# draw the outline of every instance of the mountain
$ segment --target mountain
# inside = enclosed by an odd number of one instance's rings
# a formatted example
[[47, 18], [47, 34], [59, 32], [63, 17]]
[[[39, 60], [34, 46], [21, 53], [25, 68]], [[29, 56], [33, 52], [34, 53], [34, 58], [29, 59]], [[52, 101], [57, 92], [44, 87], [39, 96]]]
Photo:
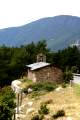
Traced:
[[30, 23], [20, 27], [15, 27], [3, 29], [0, 29], [0, 45], [3, 45], [4, 44], [8, 46], [18, 46], [28, 44], [32, 42], [32, 41], [35, 42], [39, 42], [37, 41], [45, 39], [47, 42], [48, 47], [52, 49], [53, 50], [63, 49], [64, 48], [68, 46], [75, 41], [80, 40], [80, 18], [75, 16], [64, 15], [60, 15], [60, 16], [51, 17], [40, 19], [36, 21]]

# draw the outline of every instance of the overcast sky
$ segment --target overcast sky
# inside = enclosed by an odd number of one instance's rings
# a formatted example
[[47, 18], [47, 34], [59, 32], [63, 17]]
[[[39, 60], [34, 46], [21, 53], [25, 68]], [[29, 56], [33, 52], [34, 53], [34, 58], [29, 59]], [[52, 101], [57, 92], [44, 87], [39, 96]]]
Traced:
[[58, 15], [68, 15], [79, 16], [80, 18], [80, 0], [0, 0], [0, 29], [3, 28], [5, 28], [14, 26], [18, 26], [23, 25], [36, 20], [44, 17], [52, 17]]

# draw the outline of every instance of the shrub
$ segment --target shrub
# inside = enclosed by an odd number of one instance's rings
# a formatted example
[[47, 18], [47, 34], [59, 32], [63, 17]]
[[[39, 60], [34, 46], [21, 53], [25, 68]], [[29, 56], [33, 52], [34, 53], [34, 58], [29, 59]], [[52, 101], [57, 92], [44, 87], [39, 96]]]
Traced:
[[29, 89], [25, 88], [21, 90], [23, 91], [22, 92], [26, 94], [28, 94], [28, 90]]
[[54, 90], [57, 86], [56, 84], [49, 82], [43, 82], [41, 83], [40, 81], [39, 83], [35, 83], [31, 84], [25, 88], [23, 90], [24, 93], [28, 93], [28, 88], [30, 88], [34, 91], [31, 93], [35, 92], [48, 91], [49, 92]]
[[39, 115], [36, 115], [32, 117], [31, 120], [40, 120], [39, 117]]
[[54, 91], [52, 90], [56, 89], [57, 86], [55, 86], [57, 85], [50, 82], [47, 82], [43, 84], [44, 86], [43, 85], [44, 90], [49, 91]]
[[57, 111], [57, 113], [53, 115], [53, 118], [56, 119], [59, 117], [65, 116], [65, 111], [64, 110], [61, 110]]
[[39, 114], [35, 115], [30, 119], [33, 120], [41, 120], [45, 117], [42, 115], [37, 115]]
[[44, 102], [42, 103], [46, 104], [49, 104], [53, 102], [53, 100], [51, 99], [49, 99]]
[[49, 109], [47, 108], [46, 104], [42, 104], [40, 107], [40, 110], [38, 110], [39, 114], [44, 114], [44, 115], [49, 113]]
[[72, 65], [71, 70], [73, 73], [78, 73], [79, 72], [79, 68], [77, 66], [73, 66]]
[[42, 82], [44, 83], [39, 83], [33, 84], [30, 86], [33, 90], [34, 91], [41, 91], [42, 90], [51, 91], [55, 89], [57, 87], [56, 84], [55, 84], [48, 82]]
[[9, 86], [2, 88], [0, 91], [0, 120], [12, 120], [12, 117], [14, 113], [14, 109], [16, 106], [15, 101], [14, 103], [15, 97], [15, 95], [10, 86]]
[[31, 85], [31, 87], [33, 90], [34, 91], [39, 91], [43, 88], [43, 84], [41, 83], [35, 83]]
[[31, 98], [33, 98], [37, 97], [41, 95], [41, 93], [37, 91], [33, 91], [31, 95]]
[[71, 79], [72, 81], [73, 79], [73, 75], [71, 71], [70, 70], [65, 72], [64, 71], [63, 79], [64, 77], [64, 82], [67, 83], [69, 83]]
[[62, 88], [66, 88], [67, 87], [66, 83], [62, 83]]

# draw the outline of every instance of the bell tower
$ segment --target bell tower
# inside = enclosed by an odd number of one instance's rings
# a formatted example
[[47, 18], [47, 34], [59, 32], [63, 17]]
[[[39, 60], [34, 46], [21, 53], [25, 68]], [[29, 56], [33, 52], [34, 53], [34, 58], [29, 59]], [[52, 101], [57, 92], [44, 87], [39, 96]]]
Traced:
[[37, 62], [46, 62], [46, 56], [43, 54], [41, 53], [37, 55]]

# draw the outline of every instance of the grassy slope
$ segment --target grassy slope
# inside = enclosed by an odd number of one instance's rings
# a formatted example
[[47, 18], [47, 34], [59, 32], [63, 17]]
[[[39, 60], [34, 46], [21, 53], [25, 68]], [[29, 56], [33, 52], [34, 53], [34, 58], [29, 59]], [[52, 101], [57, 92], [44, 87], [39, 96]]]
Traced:
[[59, 110], [63, 109], [65, 111], [66, 115], [64, 118], [60, 118], [56, 120], [68, 120], [65, 118], [70, 117], [73, 119], [71, 120], [80, 120], [80, 91], [79, 93], [80, 89], [80, 86], [75, 86], [73, 87], [68, 87], [58, 91], [54, 91], [49, 93], [49, 92], [44, 95], [37, 98], [38, 99], [33, 99], [32, 97], [32, 100], [29, 96], [25, 98], [24, 99], [22, 105], [26, 106], [28, 102], [33, 101], [33, 103], [32, 107], [34, 110], [33, 112], [29, 113], [27, 113], [27, 107], [23, 107], [23, 118], [20, 119], [23, 120], [31, 120], [32, 113], [33, 114], [37, 112], [39, 108], [41, 103], [51, 99], [53, 101], [49, 104], [48, 105], [48, 109], [49, 107], [50, 111], [49, 115], [45, 116], [45, 120], [47, 120], [47, 118], [48, 117], [49, 119], [48, 120], [51, 120], [51, 118], [49, 118], [50, 116], [51, 116]]

